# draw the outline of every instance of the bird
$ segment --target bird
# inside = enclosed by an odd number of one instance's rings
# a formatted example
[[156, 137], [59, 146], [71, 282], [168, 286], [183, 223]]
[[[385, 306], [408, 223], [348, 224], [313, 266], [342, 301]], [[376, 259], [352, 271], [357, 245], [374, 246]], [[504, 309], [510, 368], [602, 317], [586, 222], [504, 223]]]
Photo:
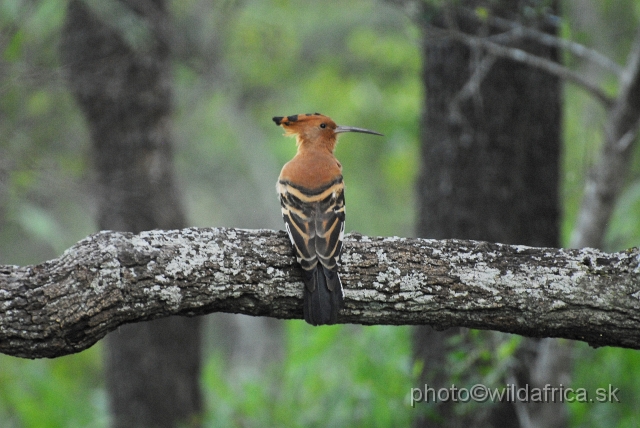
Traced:
[[339, 310], [344, 306], [344, 293], [338, 270], [344, 232], [345, 210], [344, 187], [341, 164], [333, 154], [339, 133], [354, 132], [383, 135], [375, 131], [349, 126], [339, 126], [330, 118], [319, 113], [272, 117], [273, 122], [285, 130], [285, 136], [296, 136], [297, 154], [283, 166], [276, 187], [280, 199], [282, 216], [297, 260], [303, 271], [303, 312], [305, 321], [313, 326], [336, 324]]

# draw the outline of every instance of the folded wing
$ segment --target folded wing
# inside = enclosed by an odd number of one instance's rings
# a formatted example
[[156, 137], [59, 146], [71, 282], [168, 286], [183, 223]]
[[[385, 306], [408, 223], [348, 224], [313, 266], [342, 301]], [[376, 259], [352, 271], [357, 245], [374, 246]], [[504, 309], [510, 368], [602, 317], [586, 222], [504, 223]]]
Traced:
[[278, 185], [283, 217], [287, 231], [295, 251], [296, 257], [304, 271], [305, 294], [304, 311], [306, 321], [314, 325], [331, 324], [337, 322], [337, 314], [343, 303], [343, 290], [337, 270], [342, 244], [345, 217], [344, 188], [341, 176], [322, 188], [312, 190], [296, 186], [286, 181], [279, 181]]

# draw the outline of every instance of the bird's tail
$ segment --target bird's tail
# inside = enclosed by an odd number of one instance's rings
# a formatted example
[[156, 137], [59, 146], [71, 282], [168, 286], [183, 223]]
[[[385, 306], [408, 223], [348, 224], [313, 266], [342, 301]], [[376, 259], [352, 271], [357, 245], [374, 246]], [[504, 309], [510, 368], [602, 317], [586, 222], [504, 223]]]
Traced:
[[319, 264], [310, 271], [304, 271], [304, 305], [303, 309], [305, 321], [312, 325], [318, 325], [335, 324], [337, 321], [337, 316], [344, 303], [342, 286], [338, 272], [330, 270]]

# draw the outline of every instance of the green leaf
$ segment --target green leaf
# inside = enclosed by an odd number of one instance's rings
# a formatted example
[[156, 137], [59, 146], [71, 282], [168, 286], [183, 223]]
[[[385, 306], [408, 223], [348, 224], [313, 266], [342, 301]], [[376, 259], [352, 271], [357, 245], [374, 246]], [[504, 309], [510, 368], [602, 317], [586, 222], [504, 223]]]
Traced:
[[489, 9], [486, 8], [481, 6], [479, 6], [475, 8], [475, 13], [477, 17], [483, 20], [487, 20], [489, 17], [490, 13]]
[[17, 61], [21, 56], [24, 38], [24, 31], [18, 29], [13, 35], [10, 39], [8, 44], [3, 53], [3, 57], [6, 61], [13, 62]]

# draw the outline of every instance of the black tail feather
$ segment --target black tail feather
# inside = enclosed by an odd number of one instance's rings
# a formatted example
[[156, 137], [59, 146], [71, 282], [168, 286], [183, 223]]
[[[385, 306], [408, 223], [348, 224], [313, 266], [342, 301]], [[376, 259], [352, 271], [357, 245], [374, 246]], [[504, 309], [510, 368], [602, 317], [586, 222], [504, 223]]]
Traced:
[[304, 271], [304, 283], [305, 281], [304, 294], [303, 309], [305, 321], [312, 325], [327, 325], [336, 323], [339, 310], [343, 307], [344, 302], [343, 297], [343, 291], [338, 273], [327, 269], [321, 265], [317, 265], [312, 271]]

